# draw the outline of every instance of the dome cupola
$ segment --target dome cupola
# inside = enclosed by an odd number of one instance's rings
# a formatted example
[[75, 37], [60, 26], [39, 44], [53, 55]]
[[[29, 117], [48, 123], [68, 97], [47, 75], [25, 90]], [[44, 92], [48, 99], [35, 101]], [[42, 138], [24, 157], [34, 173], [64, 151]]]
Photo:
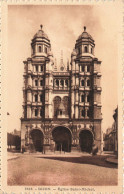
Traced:
[[85, 56], [90, 55], [94, 55], [94, 49], [95, 45], [94, 41], [92, 37], [86, 30], [86, 26], [84, 26], [84, 30], [81, 35], [80, 35], [76, 41], [75, 48], [77, 52], [78, 57], [85, 55]]
[[90, 42], [94, 43], [94, 41], [91, 35], [87, 33], [86, 28], [86, 26], [84, 26], [84, 30], [82, 34], [78, 37], [77, 41], [80, 41], [82, 38], [84, 41], [88, 40], [86, 41], [92, 41]]
[[44, 40], [44, 38], [49, 40], [49, 39], [47, 35], [43, 30], [42, 27], [43, 29], [43, 25], [40, 25], [41, 29], [39, 30], [38, 31], [34, 36], [33, 39], [38, 38], [43, 38]]
[[43, 30], [43, 25], [39, 26], [42, 28], [39, 30], [38, 31], [34, 36], [31, 43], [32, 51], [32, 57], [39, 57], [44, 56], [46, 57], [48, 53], [51, 49], [51, 46], [50, 41], [47, 35]]

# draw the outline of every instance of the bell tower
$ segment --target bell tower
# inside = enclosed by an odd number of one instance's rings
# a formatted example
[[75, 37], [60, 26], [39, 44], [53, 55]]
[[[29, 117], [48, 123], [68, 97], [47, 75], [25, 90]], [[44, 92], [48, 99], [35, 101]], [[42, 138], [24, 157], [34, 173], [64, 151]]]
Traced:
[[47, 53], [51, 50], [51, 46], [50, 41], [48, 37], [44, 32], [43, 29], [43, 25], [40, 25], [41, 28], [34, 36], [31, 43], [31, 56], [34, 57], [47, 57]]
[[89, 124], [93, 126], [92, 129], [95, 137], [94, 141], [98, 146], [100, 149], [101, 133], [101, 89], [100, 84], [101, 76], [100, 69], [101, 61], [100, 61], [95, 57], [94, 52], [95, 44], [93, 39], [91, 35], [87, 33], [86, 28], [84, 25], [84, 30], [81, 35], [80, 35], [76, 41], [75, 47], [71, 55], [71, 106], [72, 104], [71, 111], [71, 118], [78, 119], [82, 120], [82, 123], [86, 124], [84, 125]]
[[[31, 57], [24, 61], [24, 72], [23, 79], [24, 77], [23, 98], [23, 115], [21, 119], [22, 131], [21, 129], [22, 146], [24, 146], [30, 144], [29, 135], [33, 126], [33, 129], [37, 128], [37, 130], [41, 126], [38, 124], [43, 122], [44, 118], [48, 118], [52, 117], [51, 105], [52, 103], [51, 94], [53, 86], [53, 84], [52, 71], [54, 62], [53, 61], [53, 55], [51, 51], [51, 46], [50, 41], [47, 35], [43, 30], [43, 26], [41, 24], [41, 29], [35, 34], [31, 42]], [[29, 134], [25, 137], [26, 133]], [[44, 140], [44, 144], [45, 142], [47, 140]]]
[[88, 55], [92, 57], [94, 56], [94, 48], [95, 46], [94, 41], [91, 35], [88, 34], [86, 30], [86, 26], [84, 26], [84, 30], [82, 34], [80, 35], [76, 41], [75, 48], [77, 52], [77, 54], [79, 58], [85, 54], [85, 56], [89, 56]]

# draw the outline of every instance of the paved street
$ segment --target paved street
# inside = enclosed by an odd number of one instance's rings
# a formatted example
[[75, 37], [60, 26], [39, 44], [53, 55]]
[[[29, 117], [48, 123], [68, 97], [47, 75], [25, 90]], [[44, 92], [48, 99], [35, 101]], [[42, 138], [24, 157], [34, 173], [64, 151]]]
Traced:
[[8, 184], [11, 185], [51, 185], [55, 186], [56, 185], [66, 186], [73, 185], [81, 185], [83, 186], [88, 185], [92, 186], [99, 185], [97, 186], [104, 185], [116, 185], [117, 183], [117, 165], [107, 163], [105, 160], [107, 156], [76, 155], [53, 155], [31, 154], [20, 154], [20, 157], [15, 158], [11, 160], [8, 160]]

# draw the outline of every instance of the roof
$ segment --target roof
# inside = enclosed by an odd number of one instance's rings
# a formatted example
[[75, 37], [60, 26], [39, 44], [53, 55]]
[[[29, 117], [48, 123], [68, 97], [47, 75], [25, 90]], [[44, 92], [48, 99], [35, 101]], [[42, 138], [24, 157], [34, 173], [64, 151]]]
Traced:
[[40, 25], [41, 29], [35, 34], [33, 38], [44, 38], [49, 39], [46, 33], [42, 30], [43, 26], [44, 25]]
[[84, 25], [84, 29], [83, 33], [77, 38], [80, 39], [84, 38], [87, 39], [91, 39], [94, 43], [94, 41], [91, 35], [86, 32], [86, 27]]

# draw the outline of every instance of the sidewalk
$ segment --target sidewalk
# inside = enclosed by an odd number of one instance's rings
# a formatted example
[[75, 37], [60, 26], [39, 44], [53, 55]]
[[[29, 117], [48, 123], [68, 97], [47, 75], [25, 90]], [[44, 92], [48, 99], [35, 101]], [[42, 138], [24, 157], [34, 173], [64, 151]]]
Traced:
[[10, 160], [15, 159], [20, 157], [21, 153], [14, 153], [8, 152], [7, 155], [7, 160]]
[[108, 157], [106, 160], [106, 162], [114, 164], [116, 164], [117, 166], [118, 162], [118, 158], [117, 160], [116, 156], [112, 157]]

